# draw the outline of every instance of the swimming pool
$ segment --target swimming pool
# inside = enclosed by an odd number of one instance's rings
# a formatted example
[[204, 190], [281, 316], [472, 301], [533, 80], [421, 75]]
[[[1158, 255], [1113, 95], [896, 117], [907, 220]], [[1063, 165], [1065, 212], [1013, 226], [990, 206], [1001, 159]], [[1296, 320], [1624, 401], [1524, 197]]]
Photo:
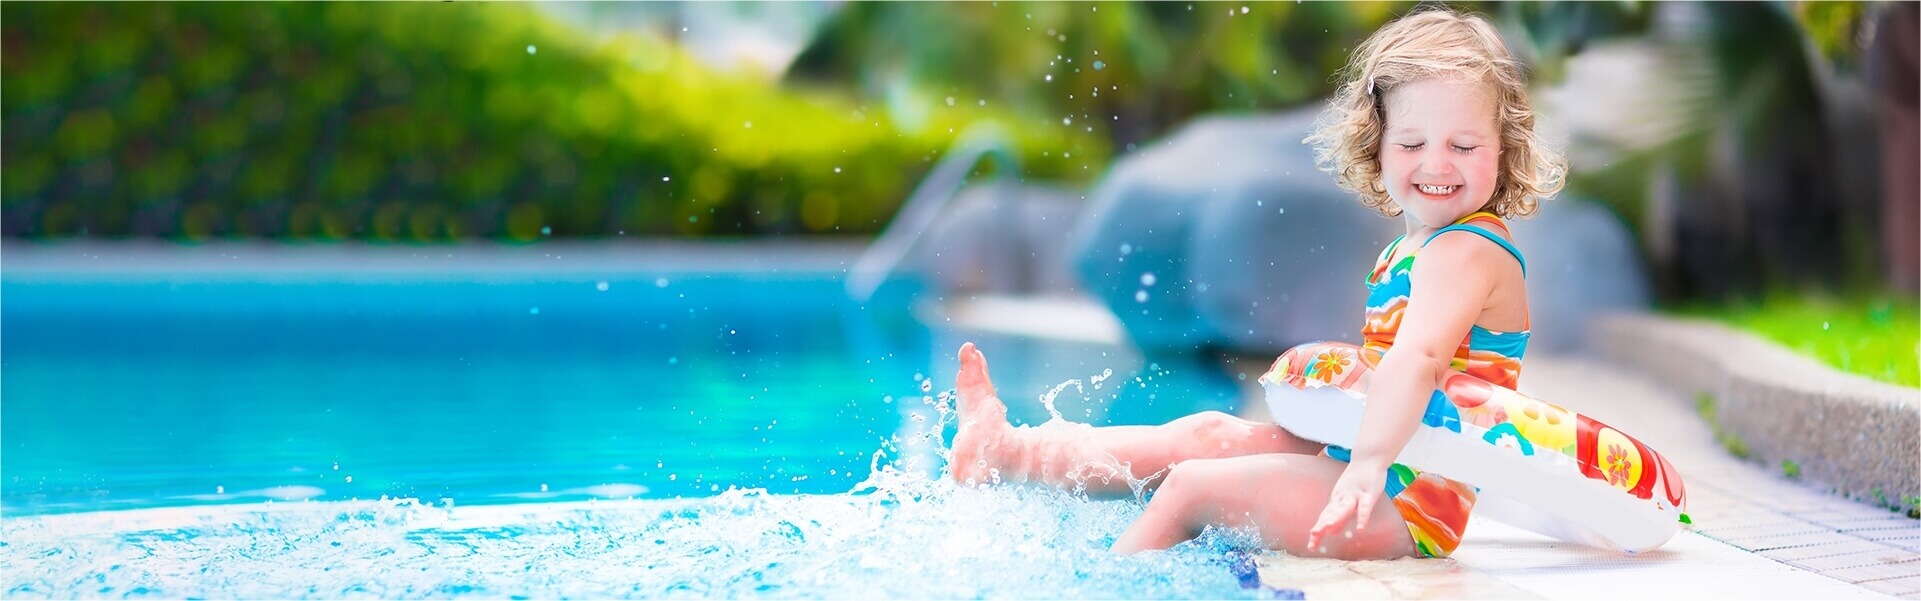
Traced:
[[952, 383], [951, 349], [963, 339], [982, 340], [1017, 420], [1038, 423], [1049, 415], [1034, 398], [1069, 380], [1054, 407], [1073, 419], [1148, 424], [1200, 409], [1232, 407], [1234, 384], [1199, 358], [1144, 358], [1131, 348], [1013, 338], [956, 330], [902, 304], [861, 307], [845, 299], [837, 260], [748, 269], [678, 261], [545, 270], [470, 264], [460, 269], [167, 269], [109, 270], [21, 269], [15, 252], [0, 283], [1, 510], [0, 566], [9, 596], [417, 597], [488, 596], [1247, 596], [1232, 552], [1248, 539], [1222, 532], [1169, 552], [1114, 558], [1104, 549], [1139, 510], [1138, 502], [1091, 501], [1060, 492], [1018, 489], [966, 490], [932, 477], [941, 416], [929, 402]]

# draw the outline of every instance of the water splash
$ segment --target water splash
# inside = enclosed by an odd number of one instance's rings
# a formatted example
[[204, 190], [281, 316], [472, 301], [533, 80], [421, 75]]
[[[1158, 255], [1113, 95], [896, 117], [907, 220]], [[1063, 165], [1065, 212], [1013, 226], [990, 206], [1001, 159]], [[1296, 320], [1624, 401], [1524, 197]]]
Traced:
[[[783, 495], [732, 487], [709, 498], [619, 500], [648, 493], [640, 486], [615, 484], [592, 487], [602, 500], [469, 506], [409, 499], [205, 506], [0, 518], [0, 587], [11, 597], [651, 597], [1050, 597], [1263, 598], [1267, 591], [1247, 588], [1244, 552], [1258, 547], [1258, 537], [1248, 532], [1212, 529], [1173, 549], [1120, 556], [1107, 550], [1143, 508], [1137, 500], [1091, 500], [1075, 490], [1017, 486], [968, 487], [955, 484], [944, 470], [929, 474], [902, 438], [925, 437], [945, 466], [944, 429], [958, 418], [954, 389], [923, 396], [918, 420], [872, 453], [867, 477], [841, 494]], [[1052, 408], [1052, 399], [1078, 379], [1058, 385], [1044, 400], [1055, 420], [1044, 426], [1092, 432], [1092, 426], [1064, 421]], [[1138, 500], [1147, 481], [1127, 478]], [[1109, 370], [1090, 379], [1098, 383], [1112, 377]]]
[[177, 508], [0, 519], [0, 584], [14, 597], [126, 596], [131, 597], [705, 597], [1155, 597], [1257, 598], [1227, 562], [1227, 552], [1248, 547], [1246, 534], [1215, 530], [1171, 550], [1118, 557], [1106, 549], [1140, 511], [1138, 502], [1089, 500], [1066, 491], [1020, 487], [966, 488], [887, 465], [877, 452], [871, 475], [845, 494], [775, 496], [758, 489], [731, 489], [709, 498], [441, 507], [405, 500]]
[[1039, 397], [1041, 403], [1050, 416], [1048, 423], [1060, 421], [1066, 421], [1056, 407], [1055, 400], [1060, 393], [1069, 386], [1073, 386], [1082, 396], [1087, 395], [1081, 379], [1070, 379], [1057, 385]]
[[1097, 391], [1102, 388], [1104, 381], [1111, 377], [1113, 373], [1112, 368], [1104, 368], [1101, 374], [1090, 377], [1090, 382]]

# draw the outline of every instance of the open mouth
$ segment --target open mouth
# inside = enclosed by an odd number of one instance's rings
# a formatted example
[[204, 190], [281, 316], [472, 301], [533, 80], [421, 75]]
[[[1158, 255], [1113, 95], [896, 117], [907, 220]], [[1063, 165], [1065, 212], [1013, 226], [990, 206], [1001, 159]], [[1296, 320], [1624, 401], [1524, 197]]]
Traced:
[[1460, 190], [1462, 186], [1454, 185], [1419, 185], [1415, 187], [1422, 195], [1435, 200], [1440, 200], [1450, 198]]

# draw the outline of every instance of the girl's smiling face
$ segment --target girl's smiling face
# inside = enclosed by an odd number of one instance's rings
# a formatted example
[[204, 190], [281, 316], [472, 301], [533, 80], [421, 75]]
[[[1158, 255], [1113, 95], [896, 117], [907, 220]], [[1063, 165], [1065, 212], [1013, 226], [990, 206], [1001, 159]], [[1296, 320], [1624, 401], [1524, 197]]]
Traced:
[[1495, 119], [1496, 103], [1486, 85], [1442, 77], [1430, 77], [1397, 87], [1385, 96], [1384, 130], [1380, 152], [1382, 181], [1387, 193], [1404, 212], [1412, 232], [1419, 228], [1434, 229], [1443, 227], [1487, 205], [1494, 193], [1500, 155], [1500, 133]]

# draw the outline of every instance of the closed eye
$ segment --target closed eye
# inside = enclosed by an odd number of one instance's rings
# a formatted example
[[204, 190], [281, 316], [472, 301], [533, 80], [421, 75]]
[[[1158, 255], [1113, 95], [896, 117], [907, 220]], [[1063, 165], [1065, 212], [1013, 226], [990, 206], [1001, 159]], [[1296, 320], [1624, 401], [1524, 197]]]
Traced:
[[[1400, 146], [1400, 150], [1406, 150], [1406, 152], [1416, 152], [1416, 150], [1422, 150], [1422, 146], [1427, 146], [1424, 141], [1422, 144], [1395, 144], [1395, 146]], [[1460, 150], [1460, 152], [1472, 152], [1477, 148], [1481, 148], [1481, 146], [1454, 146], [1454, 150]]]

